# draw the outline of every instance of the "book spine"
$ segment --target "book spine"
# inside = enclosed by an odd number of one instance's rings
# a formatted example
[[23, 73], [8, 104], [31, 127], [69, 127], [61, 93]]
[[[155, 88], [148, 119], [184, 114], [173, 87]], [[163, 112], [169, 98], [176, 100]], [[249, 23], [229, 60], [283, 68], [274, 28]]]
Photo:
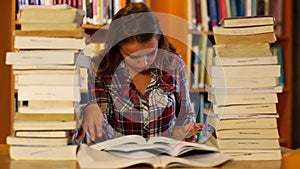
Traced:
[[217, 5], [215, 0], [209, 0], [208, 3], [208, 11], [210, 19], [209, 24], [209, 28], [211, 31], [213, 27], [218, 25], [218, 15], [216, 5]]

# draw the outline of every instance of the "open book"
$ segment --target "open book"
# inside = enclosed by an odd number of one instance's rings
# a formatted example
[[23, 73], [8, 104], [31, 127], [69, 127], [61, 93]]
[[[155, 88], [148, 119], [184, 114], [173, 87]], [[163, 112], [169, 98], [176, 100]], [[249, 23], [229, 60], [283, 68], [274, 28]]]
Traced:
[[180, 141], [172, 138], [162, 137], [153, 137], [146, 141], [142, 136], [132, 135], [124, 136], [89, 146], [82, 144], [77, 155], [77, 159], [81, 168], [122, 168], [140, 164], [144, 164], [149, 165], [155, 168], [160, 167], [172, 167], [176, 166], [195, 167], [210, 167], [219, 165], [231, 159], [229, 155], [220, 154], [217, 149], [203, 144]]

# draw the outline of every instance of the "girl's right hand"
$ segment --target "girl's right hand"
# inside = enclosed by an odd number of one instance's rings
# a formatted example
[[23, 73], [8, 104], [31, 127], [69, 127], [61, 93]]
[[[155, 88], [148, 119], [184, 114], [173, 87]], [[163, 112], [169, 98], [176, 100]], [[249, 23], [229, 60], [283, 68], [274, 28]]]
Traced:
[[81, 113], [83, 114], [79, 115], [83, 118], [79, 120], [82, 120], [81, 129], [76, 138], [76, 140], [77, 140], [81, 141], [85, 136], [85, 135], [89, 136], [90, 140], [94, 142], [96, 139], [96, 137], [100, 138], [103, 134], [102, 132], [103, 116], [103, 112], [101, 108], [96, 104], [90, 104], [88, 105], [87, 105]]

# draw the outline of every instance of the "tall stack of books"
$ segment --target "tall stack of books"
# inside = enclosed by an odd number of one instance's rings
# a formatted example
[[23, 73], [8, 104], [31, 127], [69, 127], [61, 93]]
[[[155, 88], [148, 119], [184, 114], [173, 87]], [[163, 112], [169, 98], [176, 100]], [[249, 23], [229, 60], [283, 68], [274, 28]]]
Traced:
[[213, 65], [208, 68], [210, 77], [210, 81], [206, 88], [208, 92], [208, 98], [213, 105], [213, 111], [208, 113], [208, 123], [215, 127], [216, 139], [211, 138], [222, 153], [231, 154], [235, 160], [277, 160], [281, 158], [277, 121], [278, 115], [276, 107], [276, 103], [278, 102], [277, 93], [282, 92], [282, 86], [279, 86], [278, 79], [280, 76], [281, 68], [277, 57], [271, 53], [270, 45], [276, 41], [276, 37], [274, 31], [274, 17], [266, 16], [250, 17], [227, 18], [221, 21], [222, 27], [213, 28], [216, 45], [214, 47], [216, 55], [213, 59]]
[[12, 65], [13, 71], [16, 81], [18, 105], [16, 112], [13, 126], [14, 132], [12, 135], [7, 137], [7, 143], [10, 144], [10, 155], [12, 159], [48, 159], [65, 160], [76, 159], [76, 146], [69, 144], [74, 131], [77, 127], [76, 115], [74, 112], [74, 104], [80, 101], [80, 94], [81, 82], [80, 71], [76, 66], [77, 53], [81, 51], [85, 46], [85, 39], [83, 31], [80, 27], [83, 17], [77, 9], [67, 7], [63, 8], [56, 6], [50, 7], [36, 6], [21, 8], [19, 20], [21, 24], [21, 30], [14, 31], [15, 39], [14, 47], [18, 50], [15, 52], [8, 52], [6, 56], [6, 64]]

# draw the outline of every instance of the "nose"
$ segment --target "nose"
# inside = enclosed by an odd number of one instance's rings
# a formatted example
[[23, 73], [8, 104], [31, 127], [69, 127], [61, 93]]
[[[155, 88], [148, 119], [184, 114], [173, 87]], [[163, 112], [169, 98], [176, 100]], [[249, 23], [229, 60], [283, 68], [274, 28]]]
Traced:
[[148, 57], [146, 56], [144, 56], [140, 58], [139, 63], [139, 67], [142, 68], [146, 68], [148, 65]]

